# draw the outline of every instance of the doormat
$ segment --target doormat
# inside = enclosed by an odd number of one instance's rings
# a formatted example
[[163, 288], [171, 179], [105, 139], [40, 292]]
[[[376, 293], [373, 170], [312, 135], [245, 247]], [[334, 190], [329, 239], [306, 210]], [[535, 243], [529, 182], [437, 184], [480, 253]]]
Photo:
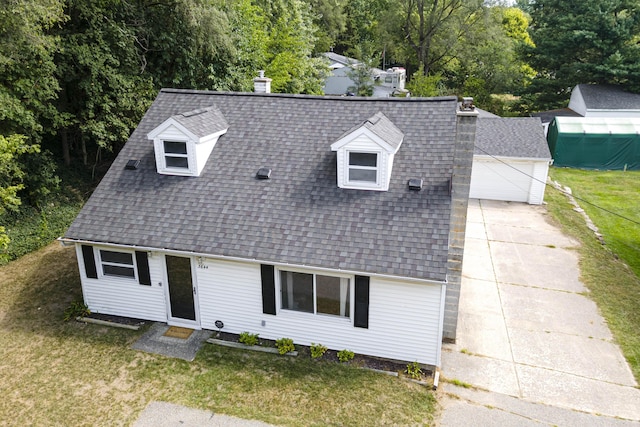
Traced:
[[174, 326], [170, 326], [167, 331], [163, 334], [163, 336], [182, 339], [186, 340], [190, 337], [194, 330], [186, 328]]

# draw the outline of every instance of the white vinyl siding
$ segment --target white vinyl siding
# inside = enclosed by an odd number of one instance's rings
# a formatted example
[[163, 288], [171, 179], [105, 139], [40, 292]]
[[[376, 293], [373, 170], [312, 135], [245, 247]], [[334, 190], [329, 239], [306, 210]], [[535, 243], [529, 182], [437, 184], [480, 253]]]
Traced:
[[522, 202], [533, 204], [542, 204], [548, 169], [548, 160], [534, 160], [507, 158], [495, 159], [482, 156], [474, 156], [471, 177], [469, 198]]
[[[159, 284], [163, 279], [162, 266], [159, 255], [148, 259], [152, 286], [140, 286], [137, 281], [116, 276], [102, 275], [97, 279], [87, 278], [81, 249], [81, 245], [76, 245], [76, 250], [81, 280], [82, 289], [85, 303], [91, 311], [97, 313], [144, 319], [156, 321], [167, 321], [164, 288]], [[103, 250], [122, 252], [120, 248], [101, 246], [93, 246], [94, 253]], [[98, 265], [98, 269], [102, 268]]]
[[[418, 362], [433, 365], [439, 365], [441, 342], [442, 306], [443, 285], [435, 284], [412, 283], [371, 277], [369, 304], [369, 329], [354, 327], [352, 319], [338, 316], [323, 316], [277, 308], [276, 316], [262, 313], [260, 264], [214, 260], [209, 259], [204, 261], [207, 268], [196, 269], [202, 328], [216, 330], [215, 321], [220, 319], [224, 324], [223, 331], [238, 334], [244, 331], [254, 332], [267, 339], [290, 338], [296, 343], [306, 345], [316, 342], [336, 350], [349, 349], [355, 352], [393, 359]], [[330, 271], [317, 273], [331, 275]]]

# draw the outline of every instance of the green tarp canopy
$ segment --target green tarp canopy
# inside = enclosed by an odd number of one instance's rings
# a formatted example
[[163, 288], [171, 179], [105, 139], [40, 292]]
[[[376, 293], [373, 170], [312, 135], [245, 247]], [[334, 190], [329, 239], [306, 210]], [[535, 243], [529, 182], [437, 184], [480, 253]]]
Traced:
[[556, 117], [549, 127], [547, 138], [555, 166], [588, 169], [615, 170], [640, 170], [640, 118], [564, 117]]

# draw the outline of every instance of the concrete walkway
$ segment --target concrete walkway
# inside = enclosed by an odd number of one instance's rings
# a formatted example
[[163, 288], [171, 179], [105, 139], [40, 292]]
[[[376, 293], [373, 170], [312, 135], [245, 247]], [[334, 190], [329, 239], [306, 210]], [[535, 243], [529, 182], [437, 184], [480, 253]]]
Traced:
[[589, 292], [579, 280], [577, 244], [547, 222], [545, 207], [514, 203], [471, 200], [468, 213], [457, 343], [443, 346], [442, 375], [480, 388], [467, 389], [444, 382], [438, 391], [443, 409], [439, 424], [443, 426], [484, 425], [640, 425], [640, 390], [595, 303], [584, 295]]

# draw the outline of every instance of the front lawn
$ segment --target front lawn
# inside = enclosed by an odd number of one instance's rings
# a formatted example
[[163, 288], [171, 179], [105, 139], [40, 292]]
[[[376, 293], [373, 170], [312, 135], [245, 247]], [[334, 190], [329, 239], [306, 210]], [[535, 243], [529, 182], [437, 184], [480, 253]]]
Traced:
[[158, 400], [281, 425], [425, 425], [432, 424], [435, 401], [432, 393], [421, 385], [343, 365], [318, 362], [302, 357], [295, 358], [236, 350], [205, 344], [193, 363], [132, 350], [128, 347], [142, 332], [62, 321], [64, 309], [81, 297], [74, 251], [54, 243], [0, 268], [0, 421], [9, 425], [62, 425], [66, 426], [131, 425], [150, 401]]
[[[585, 209], [604, 237], [606, 245], [602, 246], [585, 224], [584, 218], [573, 210], [566, 197], [549, 186], [545, 195], [549, 210], [556, 220], [560, 222], [564, 231], [581, 241], [580, 258], [581, 279], [590, 291], [590, 297], [596, 302], [622, 350], [638, 382], [640, 382], [640, 226], [579, 200], [580, 206]], [[640, 221], [640, 172], [603, 171], [587, 171], [553, 168], [550, 172], [551, 178], [572, 189], [574, 195], [585, 200], [636, 221]]]

